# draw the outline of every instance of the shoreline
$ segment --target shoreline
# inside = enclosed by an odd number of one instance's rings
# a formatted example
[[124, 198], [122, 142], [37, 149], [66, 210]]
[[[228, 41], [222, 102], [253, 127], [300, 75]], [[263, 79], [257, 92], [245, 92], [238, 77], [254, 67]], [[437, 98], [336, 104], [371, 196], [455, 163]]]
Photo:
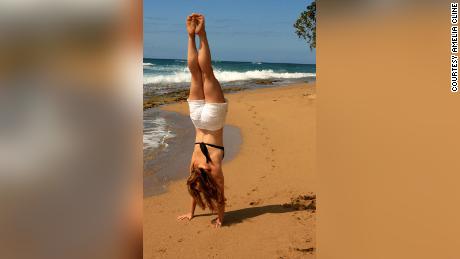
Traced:
[[[228, 201], [224, 225], [220, 230], [214, 230], [210, 222], [215, 216], [197, 207], [195, 218], [190, 222], [176, 222], [175, 217], [189, 209], [190, 199], [183, 180], [172, 181], [168, 186], [168, 192], [144, 199], [144, 258], [178, 258], [186, 254], [191, 258], [202, 258], [206, 257], [229, 258], [273, 256], [293, 258], [315, 258], [315, 225], [316, 219], [313, 195], [306, 195], [316, 190], [316, 181], [314, 160], [315, 154], [316, 115], [315, 98], [315, 83], [256, 89], [252, 91], [242, 91], [225, 95], [229, 102], [229, 113], [226, 124], [240, 128], [243, 141], [235, 158], [224, 165], [225, 187]], [[178, 112], [187, 115], [188, 109], [185, 102], [161, 106], [162, 110]]]
[[[188, 96], [188, 88], [184, 89], [180, 89], [170, 92], [166, 94], [156, 95], [151, 92], [144, 94], [143, 99], [143, 111], [153, 108], [161, 107], [167, 105], [178, 103], [186, 100]], [[258, 87], [243, 86], [222, 86], [224, 94], [230, 94], [239, 92], [244, 91], [271, 88], [284, 87], [301, 84], [303, 83], [308, 84], [315, 84], [316, 79], [311, 79], [304, 82], [297, 82], [277, 84], [281, 81], [278, 79], [260, 79], [256, 80], [253, 80], [253, 84]]]

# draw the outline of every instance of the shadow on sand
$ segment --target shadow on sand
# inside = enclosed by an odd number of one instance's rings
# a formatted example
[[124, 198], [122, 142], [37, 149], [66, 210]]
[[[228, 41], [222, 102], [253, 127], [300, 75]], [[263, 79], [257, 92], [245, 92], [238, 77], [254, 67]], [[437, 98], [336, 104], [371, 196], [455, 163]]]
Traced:
[[[280, 205], [267, 205], [265, 206], [253, 207], [245, 208], [237, 210], [229, 211], [225, 212], [224, 226], [228, 226], [236, 224], [241, 223], [245, 220], [257, 217], [258, 216], [269, 213], [285, 213], [295, 211], [295, 209], [287, 207]], [[196, 217], [216, 215], [215, 213], [209, 213], [203, 214], [196, 215]]]

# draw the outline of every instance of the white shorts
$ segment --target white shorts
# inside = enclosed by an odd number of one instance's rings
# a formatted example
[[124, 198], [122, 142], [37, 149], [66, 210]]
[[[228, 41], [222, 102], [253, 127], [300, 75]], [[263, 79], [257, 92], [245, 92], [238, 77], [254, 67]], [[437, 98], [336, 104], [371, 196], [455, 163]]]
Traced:
[[205, 100], [192, 100], [186, 99], [189, 105], [190, 117], [193, 123], [196, 128], [214, 131], [221, 129], [224, 125], [227, 112], [228, 108], [228, 102], [226, 98], [224, 103], [206, 103]]

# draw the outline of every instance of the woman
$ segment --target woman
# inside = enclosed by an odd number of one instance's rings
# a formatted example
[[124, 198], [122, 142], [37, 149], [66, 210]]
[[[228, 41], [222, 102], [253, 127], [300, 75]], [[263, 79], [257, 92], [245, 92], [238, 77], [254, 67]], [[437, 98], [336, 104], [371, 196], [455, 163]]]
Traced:
[[[186, 24], [188, 35], [188, 66], [191, 73], [191, 83], [188, 101], [190, 112], [190, 116], [196, 130], [195, 144], [190, 166], [190, 175], [187, 181], [188, 191], [192, 197], [191, 202], [191, 212], [180, 216], [179, 215], [178, 220], [186, 219], [191, 220], [194, 216], [194, 211], [197, 203], [203, 210], [207, 207], [213, 211], [217, 211], [218, 216], [215, 220], [215, 226], [220, 227], [223, 222], [225, 208], [224, 185], [224, 178], [222, 170], [222, 160], [224, 156], [223, 137], [223, 127], [227, 111], [227, 104], [220, 85], [213, 73], [210, 50], [206, 35], [204, 15], [198, 14], [193, 14], [187, 17]], [[198, 35], [200, 42], [199, 52], [197, 51], [195, 41], [195, 35]]]

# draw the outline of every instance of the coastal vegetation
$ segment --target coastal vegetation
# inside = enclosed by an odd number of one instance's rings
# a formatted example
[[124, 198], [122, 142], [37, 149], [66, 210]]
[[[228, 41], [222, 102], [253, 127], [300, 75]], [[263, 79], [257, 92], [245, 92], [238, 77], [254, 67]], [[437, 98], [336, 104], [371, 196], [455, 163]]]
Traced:
[[314, 0], [307, 6], [306, 10], [301, 13], [299, 17], [294, 24], [295, 32], [299, 38], [305, 39], [309, 45], [310, 49], [316, 48], [316, 0]]

